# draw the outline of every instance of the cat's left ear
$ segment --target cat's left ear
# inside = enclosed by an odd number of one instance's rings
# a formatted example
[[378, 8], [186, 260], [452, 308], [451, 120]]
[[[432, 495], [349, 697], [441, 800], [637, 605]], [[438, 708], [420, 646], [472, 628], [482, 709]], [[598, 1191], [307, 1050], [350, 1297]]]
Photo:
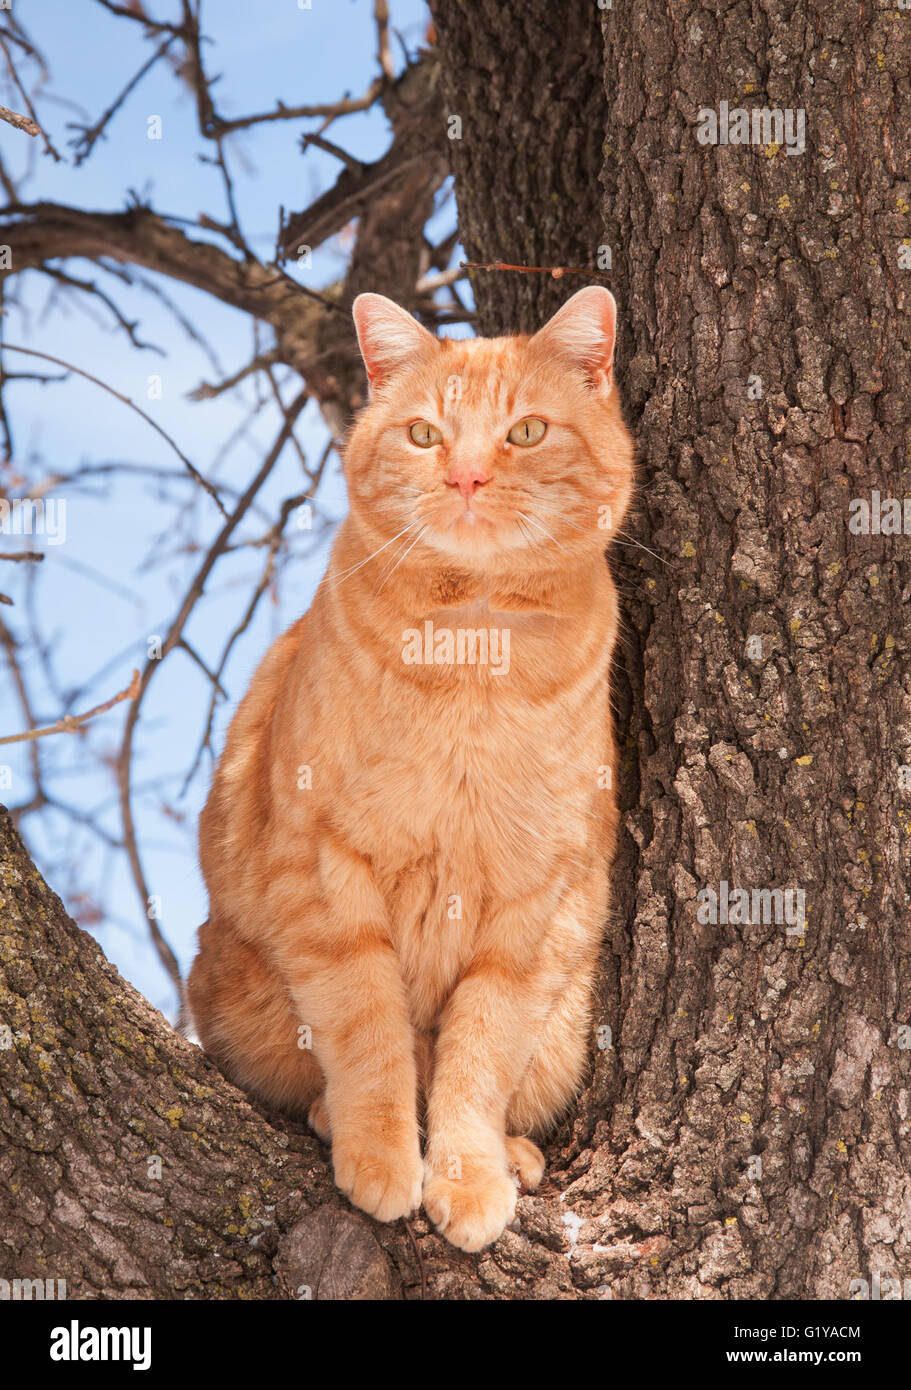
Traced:
[[585, 371], [593, 386], [607, 390], [612, 383], [612, 375], [617, 313], [616, 303], [610, 291], [603, 287], [589, 286], [576, 292], [531, 340], [532, 344]]
[[380, 386], [417, 354], [436, 342], [435, 338], [404, 309], [388, 298], [374, 293], [364, 293], [355, 298], [352, 309], [357, 335], [371, 390]]

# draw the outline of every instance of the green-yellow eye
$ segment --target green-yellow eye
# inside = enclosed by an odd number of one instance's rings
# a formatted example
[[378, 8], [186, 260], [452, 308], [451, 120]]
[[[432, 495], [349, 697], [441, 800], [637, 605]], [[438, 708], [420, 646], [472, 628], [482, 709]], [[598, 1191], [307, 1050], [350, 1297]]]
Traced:
[[508, 434], [508, 440], [512, 443], [524, 447], [536, 444], [543, 438], [547, 427], [544, 421], [536, 417], [526, 417], [512, 426]]
[[420, 447], [427, 448], [442, 443], [442, 434], [437, 427], [425, 420], [420, 420], [413, 423], [409, 428], [409, 434], [412, 441]]

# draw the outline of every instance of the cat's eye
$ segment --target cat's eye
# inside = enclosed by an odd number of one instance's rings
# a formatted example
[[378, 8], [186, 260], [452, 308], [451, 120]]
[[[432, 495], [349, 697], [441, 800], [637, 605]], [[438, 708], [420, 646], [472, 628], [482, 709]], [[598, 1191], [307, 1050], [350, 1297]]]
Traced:
[[544, 421], [536, 417], [525, 417], [512, 426], [508, 434], [508, 440], [513, 444], [525, 447], [537, 444], [544, 436], [547, 427]]
[[409, 434], [412, 441], [420, 447], [427, 448], [442, 443], [442, 434], [437, 427], [425, 420], [420, 420], [413, 423], [409, 428]]

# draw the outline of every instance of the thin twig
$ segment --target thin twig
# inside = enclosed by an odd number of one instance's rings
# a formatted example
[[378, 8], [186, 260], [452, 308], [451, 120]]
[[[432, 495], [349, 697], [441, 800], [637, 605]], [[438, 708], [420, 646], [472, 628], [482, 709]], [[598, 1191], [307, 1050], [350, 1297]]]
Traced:
[[566, 274], [577, 274], [592, 278], [611, 280], [611, 272], [605, 272], [588, 268], [568, 266], [544, 267], [512, 264], [499, 261], [488, 263], [472, 263], [463, 261], [459, 263], [461, 269], [492, 271], [513, 271], [527, 273], [539, 273], [548, 274], [555, 279], [560, 279]]
[[268, 545], [268, 555], [260, 578], [249, 601], [247, 609], [227, 641], [216, 671], [211, 674], [213, 686], [205, 728], [193, 762], [185, 777], [180, 794], [182, 798], [199, 769], [204, 751], [212, 752], [211, 743], [215, 710], [219, 691], [224, 695], [221, 680], [235, 644], [250, 626], [261, 598], [272, 581], [277, 553], [284, 539], [284, 528], [291, 513], [299, 506], [312, 499], [319, 486], [326, 463], [333, 446], [331, 440], [325, 449], [307, 492], [285, 499], [278, 519], [257, 545]]
[[214, 116], [212, 136], [216, 130], [223, 135], [258, 124], [268, 122], [308, 118], [329, 117], [336, 118], [340, 116], [362, 112], [372, 106], [383, 89], [383, 79], [376, 78], [370, 85], [364, 95], [358, 98], [347, 97], [337, 102], [325, 104], [288, 107], [279, 101], [274, 111], [241, 118], [227, 119], [218, 116]]
[[39, 125], [29, 117], [20, 114], [0, 104], [0, 119], [31, 136], [36, 136], [42, 133]]
[[137, 72], [96, 123], [91, 127], [75, 122], [68, 123], [68, 128], [81, 132], [69, 142], [75, 151], [75, 163], [77, 167], [88, 158], [97, 142], [103, 135], [107, 125], [144, 76], [167, 51], [176, 36], [172, 34], [162, 42], [158, 49]]
[[[220, 530], [192, 581], [164, 640], [159, 658], [147, 658], [136, 697], [130, 704], [124, 724], [124, 733], [116, 764], [120, 795], [120, 805], [124, 839], [135, 886], [144, 910], [148, 909], [150, 895], [138, 847], [132, 803], [132, 764], [133, 742], [143, 699], [151, 681], [169, 653], [179, 645], [186, 625], [218, 558], [226, 549], [233, 532], [253, 503], [261, 487], [273, 469], [308, 398], [307, 392], [303, 390], [289, 409], [277, 438], [258, 471]], [[183, 1002], [183, 984], [177, 960], [154, 919], [149, 917], [149, 929], [160, 958], [177, 992], [179, 1001]]]
[[28, 730], [17, 734], [0, 737], [0, 745], [28, 741], [58, 733], [72, 732], [92, 719], [109, 710], [119, 703], [126, 700], [135, 700], [138, 695], [140, 686], [140, 672], [135, 668], [130, 686], [88, 711], [78, 716], [66, 715], [52, 725]]
[[308, 147], [312, 146], [320, 149], [338, 159], [349, 169], [356, 174], [362, 173], [364, 167], [362, 162], [341, 147], [317, 133], [305, 133], [301, 138], [301, 151], [305, 152]]
[[29, 114], [30, 122], [35, 128], [34, 133], [40, 134], [43, 139], [46, 153], [50, 154], [56, 162], [60, 162], [62, 157], [53, 145], [50, 139], [38, 121], [36, 113], [30, 98], [19, 76], [8, 50], [6, 42], [7, 33], [3, 32], [0, 36], [0, 47], [3, 53], [11, 79], [21, 96]]
[[[137, 349], [153, 351], [162, 356], [166, 355], [165, 350], [155, 344], [142, 342], [136, 335], [138, 321], [129, 322], [123, 314], [115, 302], [92, 281], [80, 279], [58, 269], [44, 265], [36, 268], [42, 273], [70, 289], [86, 293], [99, 299], [109, 311]], [[53, 297], [51, 296], [42, 315], [42, 320], [49, 312]], [[66, 378], [53, 378], [57, 380]]]
[[187, 39], [187, 34], [185, 25], [156, 20], [149, 17], [141, 5], [122, 5], [114, 3], [113, 0], [96, 0], [101, 5], [113, 15], [139, 22], [150, 31], [165, 31], [182, 38]]
[[215, 488], [196, 468], [162, 427], [128, 397], [82, 368], [58, 358], [42, 352], [6, 342], [2, 346], [7, 351], [12, 350], [45, 360], [79, 375], [100, 387], [125, 404], [147, 422], [170, 446], [193, 477], [215, 501], [223, 517], [227, 519], [228, 514]]
[[422, 1254], [410, 1222], [405, 1218], [404, 1224], [414, 1250], [419, 1267], [421, 1284], [421, 1300], [426, 1301], [427, 1288], [426, 1275], [426, 1268]]
[[391, 82], [395, 80], [395, 69], [390, 47], [388, 30], [390, 18], [388, 0], [375, 0], [374, 7], [374, 17], [377, 30], [378, 52], [378, 60], [385, 77]]

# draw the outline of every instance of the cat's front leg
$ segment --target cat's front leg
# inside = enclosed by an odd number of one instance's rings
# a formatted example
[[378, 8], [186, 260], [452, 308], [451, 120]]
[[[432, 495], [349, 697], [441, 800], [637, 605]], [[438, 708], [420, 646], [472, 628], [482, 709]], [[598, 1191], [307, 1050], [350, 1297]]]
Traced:
[[501, 909], [482, 936], [490, 944], [481, 948], [447, 1004], [439, 1031], [427, 1111], [427, 1140], [423, 1202], [429, 1218], [453, 1244], [472, 1252], [496, 1240], [515, 1215], [517, 1169], [527, 1186], [536, 1186], [543, 1170], [541, 1155], [532, 1143], [506, 1138], [506, 1108], [528, 1066], [553, 1000], [557, 973], [552, 959], [539, 951], [540, 934], [528, 925], [533, 918], [528, 901]]
[[423, 1173], [417, 1119], [417, 1082], [414, 1033], [409, 1017], [404, 984], [390, 937], [384, 904], [365, 859], [335, 842], [323, 848], [320, 865], [324, 908], [303, 932], [298, 922], [280, 934], [280, 967], [326, 1081], [324, 1100], [331, 1140], [335, 1181], [352, 1203], [379, 1220], [391, 1221], [411, 1213], [420, 1205]]

